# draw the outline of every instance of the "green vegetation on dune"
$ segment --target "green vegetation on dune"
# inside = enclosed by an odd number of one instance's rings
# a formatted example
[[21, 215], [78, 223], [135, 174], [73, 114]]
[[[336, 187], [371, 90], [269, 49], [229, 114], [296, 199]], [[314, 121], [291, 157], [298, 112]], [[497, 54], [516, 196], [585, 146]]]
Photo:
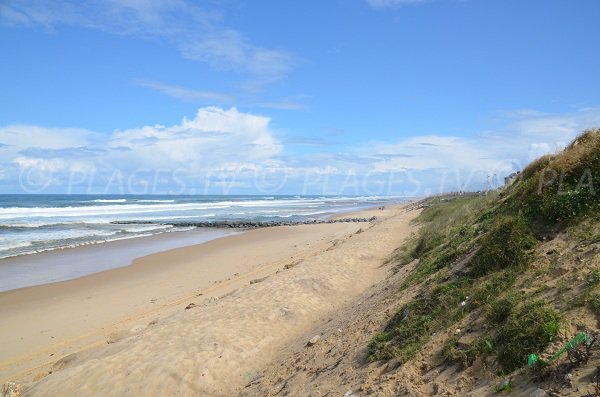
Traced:
[[585, 285], [583, 289], [582, 293], [573, 300], [572, 304], [579, 307], [586, 306], [590, 308], [593, 312], [600, 316], [600, 269], [593, 269], [590, 273], [586, 275], [585, 281]]
[[600, 187], [600, 130], [592, 130], [584, 133], [577, 138], [562, 152], [558, 154], [545, 156], [526, 167], [518, 183], [510, 193], [512, 197], [507, 202], [509, 210], [522, 212], [528, 219], [534, 228], [542, 226], [555, 230], [575, 223], [585, 216], [590, 215], [598, 216], [600, 209], [599, 191]]
[[531, 254], [531, 248], [535, 247], [536, 241], [527, 224], [522, 217], [514, 216], [503, 216], [493, 222], [486, 233], [479, 242], [479, 248], [476, 254], [471, 261], [471, 274], [476, 277], [507, 268], [517, 268], [522, 269], [526, 267], [532, 259]]
[[496, 336], [497, 359], [503, 370], [510, 372], [526, 364], [529, 354], [541, 352], [558, 334], [560, 326], [560, 317], [558, 313], [550, 308], [542, 301], [534, 301], [532, 302], [525, 302], [515, 307], [501, 323]]
[[[511, 186], [485, 195], [456, 195], [426, 199], [425, 208], [416, 220], [420, 225], [419, 232], [400, 251], [396, 258], [399, 268], [414, 260], [419, 260], [401, 285], [401, 289], [415, 287], [419, 292], [416, 297], [403, 306], [382, 331], [374, 336], [369, 346], [369, 360], [386, 360], [394, 358], [401, 363], [411, 360], [436, 333], [445, 332], [452, 335], [437, 356], [444, 361], [471, 365], [477, 357], [484, 355], [494, 356], [501, 372], [508, 373], [526, 364], [528, 354], [540, 354], [559, 335], [562, 316], [552, 302], [533, 298], [531, 294], [514, 288], [536, 261], [536, 248], [557, 234], [575, 226], [583, 219], [598, 221], [600, 213], [600, 130], [586, 131], [561, 153], [545, 156], [531, 163]], [[599, 270], [590, 272], [586, 277], [586, 284], [574, 304], [589, 307], [600, 315]], [[454, 331], [454, 325], [471, 315], [481, 320], [479, 336], [473, 340], [461, 339], [460, 330]]]
[[463, 282], [451, 282], [436, 287], [430, 293], [424, 294], [403, 307], [392, 319], [383, 332], [377, 334], [369, 346], [369, 358], [372, 360], [387, 359], [395, 357], [404, 362], [414, 357], [424, 343], [429, 340], [431, 333], [439, 331], [460, 319], [464, 313], [461, 304], [467, 296], [469, 286]]
[[419, 215], [415, 222], [421, 224], [419, 234], [402, 248], [397, 261], [401, 266], [415, 259], [419, 259], [419, 264], [415, 271], [408, 276], [403, 285], [404, 288], [424, 280], [431, 275], [454, 262], [471, 251], [480, 232], [477, 216], [495, 200], [497, 193], [492, 193], [488, 195], [475, 195], [433, 198], [428, 201], [429, 207]]

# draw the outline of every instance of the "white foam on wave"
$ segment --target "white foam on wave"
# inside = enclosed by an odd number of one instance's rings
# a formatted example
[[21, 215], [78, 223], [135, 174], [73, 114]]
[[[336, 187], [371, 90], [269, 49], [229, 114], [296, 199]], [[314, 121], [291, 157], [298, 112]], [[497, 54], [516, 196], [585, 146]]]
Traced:
[[189, 226], [185, 227], [175, 227], [171, 229], [165, 231], [170, 233], [173, 232], [181, 232], [193, 230], [198, 228], [195, 226]]
[[306, 216], [321, 215], [327, 213], [326, 211], [319, 211], [315, 212], [307, 212], [295, 214], [301, 216]]
[[[131, 239], [141, 237], [145, 237], [152, 236], [152, 233], [146, 233], [142, 234], [132, 235], [105, 239], [100, 240], [84, 241], [58, 246], [53, 246], [42, 248], [37, 249], [26, 252], [15, 252], [4, 254], [1, 253], [4, 250], [0, 249], [0, 260], [1, 259], [13, 258], [15, 257], [32, 254], [36, 254], [45, 252], [54, 251], [73, 248], [92, 245], [101, 244], [105, 243]], [[16, 246], [11, 249], [17, 248]]]
[[[103, 216], [147, 214], [161, 212], [190, 211], [196, 211], [216, 209], [259, 207], [275, 208], [300, 207], [309, 205], [320, 206], [329, 203], [338, 203], [351, 198], [328, 198], [324, 197], [319, 199], [304, 198], [300, 199], [270, 199], [239, 201], [230, 200], [215, 202], [183, 203], [158, 202], [143, 204], [138, 203], [113, 205], [85, 206], [50, 207], [13, 207], [3, 208], [0, 214], [0, 220], [31, 218], [74, 217]], [[128, 199], [96, 199], [108, 203], [125, 203]], [[357, 197], [350, 200], [357, 200]]]
[[13, 250], [19, 248], [23, 248], [28, 247], [32, 245], [31, 242], [27, 241], [12, 241], [14, 242], [0, 240], [0, 251], [4, 251]]
[[136, 202], [151, 203], [175, 203], [175, 200], [152, 200], [144, 199], [142, 200], [135, 200]]
[[240, 200], [225, 197], [223, 201], [194, 201], [180, 202], [176, 199], [101, 198], [64, 207], [19, 207], [0, 208], [0, 230], [4, 234], [0, 239], [0, 258], [5, 257], [106, 242], [192, 229], [168, 225], [135, 223], [123, 224], [109, 224], [115, 221], [166, 221], [204, 219], [211, 218], [252, 219], [256, 217], [281, 218], [289, 218], [293, 216], [316, 217], [357, 208], [358, 204], [366, 204], [379, 197], [308, 197], [296, 196], [283, 198], [277, 197], [257, 197]]
[[105, 237], [114, 235], [118, 233], [118, 230], [82, 229], [60, 229], [56, 230], [51, 230], [45, 233], [40, 233], [32, 234], [32, 240], [38, 242], [44, 242], [46, 243], [58, 241], [91, 238]]
[[141, 226], [137, 226], [127, 227], [123, 229], [122, 230], [129, 233], [135, 233], [153, 231], [169, 229], [173, 227], [172, 225], [143, 225]]
[[148, 205], [138, 204], [127, 204], [125, 205], [91, 206], [81, 207], [51, 207], [47, 208], [39, 207], [32, 208], [14, 207], [4, 209], [0, 215], [0, 219], [8, 220], [34, 217], [44, 218], [61, 217], [109, 216], [111, 215], [142, 214], [146, 214], [159, 212], [172, 211], [199, 210], [218, 208], [220, 205], [176, 204], [171, 205], [165, 204]]
[[81, 220], [77, 220], [70, 222], [63, 222], [58, 220], [53, 222], [51, 221], [45, 221], [35, 220], [24, 222], [5, 222], [7, 223], [0, 222], [0, 227], [13, 228], [28, 228], [32, 229], [44, 227], [49, 226], [73, 226], [78, 224], [85, 225], [110, 224], [112, 221], [111, 219], [99, 218], [93, 218], [95, 219]]

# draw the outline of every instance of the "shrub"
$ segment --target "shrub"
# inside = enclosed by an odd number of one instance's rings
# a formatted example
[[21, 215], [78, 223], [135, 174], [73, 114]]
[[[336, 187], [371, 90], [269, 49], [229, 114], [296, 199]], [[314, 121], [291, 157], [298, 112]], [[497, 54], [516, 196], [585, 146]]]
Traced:
[[600, 269], [595, 269], [591, 271], [590, 271], [588, 275], [586, 277], [586, 283], [588, 288], [592, 288], [600, 284]]
[[525, 221], [520, 216], [504, 216], [499, 219], [491, 228], [481, 240], [480, 248], [472, 261], [473, 266], [471, 272], [473, 276], [479, 277], [493, 271], [509, 268], [523, 268], [528, 265], [531, 259], [530, 249], [537, 243]]
[[487, 305], [493, 303], [501, 293], [505, 291], [514, 284], [517, 276], [515, 269], [508, 268], [492, 273], [481, 279], [474, 289], [472, 302], [476, 305]]
[[573, 223], [584, 216], [600, 212], [600, 133], [600, 129], [585, 132], [573, 141], [565, 150], [558, 154], [545, 156], [531, 163], [523, 172], [521, 177], [522, 183], [513, 189], [514, 193], [511, 210], [522, 210], [532, 222], [554, 228], [558, 225], [559, 229]]
[[513, 294], [505, 298], [497, 300], [490, 305], [489, 306], [487, 312], [487, 317], [491, 323], [496, 324], [500, 324], [504, 323], [513, 312], [517, 305], [518, 299], [518, 295]]
[[389, 334], [385, 332], [378, 332], [372, 339], [368, 347], [368, 352], [369, 360], [373, 361], [384, 360], [393, 358], [391, 350], [387, 348], [387, 344], [390, 340]]
[[510, 372], [526, 364], [528, 355], [534, 353], [538, 354], [543, 351], [546, 347], [557, 335], [559, 331], [560, 317], [555, 311], [549, 308], [541, 301], [534, 301], [525, 304], [519, 307], [510, 314], [503, 325], [498, 328], [498, 332], [496, 338], [496, 345], [498, 353], [497, 358], [500, 365], [505, 372]]
[[595, 293], [597, 294], [591, 294], [589, 295], [588, 304], [592, 310], [593, 311], [598, 315], [600, 315], [600, 294]]
[[545, 155], [533, 161], [525, 167], [523, 171], [520, 176], [522, 180], [526, 180], [530, 179], [539, 173], [549, 165], [551, 160], [554, 157], [551, 155]]
[[430, 338], [431, 334], [456, 322], [463, 316], [463, 309], [460, 303], [466, 298], [470, 285], [466, 282], [451, 282], [437, 287], [427, 294], [423, 294], [404, 306], [391, 320], [383, 332], [376, 334], [369, 345], [369, 359], [372, 361], [396, 358], [402, 363], [411, 359]]
[[498, 192], [487, 195], [478, 195], [432, 198], [430, 204], [419, 216], [416, 221], [420, 226], [419, 231], [397, 256], [397, 261], [401, 264], [405, 264], [416, 258], [420, 260], [414, 271], [404, 281], [402, 288], [406, 288], [419, 282], [423, 281], [440, 270], [450, 265], [471, 251], [475, 243], [479, 229], [477, 222], [481, 219], [483, 210], [488, 208], [496, 199]]
[[469, 344], [461, 343], [458, 336], [453, 336], [443, 347], [439, 354], [440, 358], [444, 361], [450, 363], [460, 363], [465, 368], [471, 366], [478, 357], [484, 354], [491, 353], [493, 349], [491, 341], [485, 337], [479, 337]]
[[581, 293], [581, 294], [574, 298], [572, 302], [574, 306], [588, 306], [592, 311], [598, 315], [600, 315], [600, 293], [595, 292], [600, 284], [600, 269], [594, 269], [586, 275], [585, 282], [585, 287]]

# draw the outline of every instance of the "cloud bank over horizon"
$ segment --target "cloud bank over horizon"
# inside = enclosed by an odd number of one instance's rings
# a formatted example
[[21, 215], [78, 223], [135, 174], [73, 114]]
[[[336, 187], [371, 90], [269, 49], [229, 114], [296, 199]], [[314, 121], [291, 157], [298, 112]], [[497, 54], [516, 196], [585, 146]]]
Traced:
[[404, 195], [417, 196], [446, 191], [473, 190], [499, 185], [503, 176], [522, 167], [539, 156], [558, 151], [584, 129], [600, 125], [600, 108], [585, 108], [566, 114], [548, 114], [527, 110], [508, 112], [502, 129], [486, 131], [469, 137], [442, 135], [415, 135], [392, 141], [367, 141], [359, 143], [337, 145], [336, 150], [316, 148], [301, 155], [288, 155], [295, 143], [272, 129], [270, 117], [240, 111], [236, 108], [203, 107], [191, 118], [184, 117], [180, 123], [171, 126], [151, 125], [115, 131], [108, 135], [77, 128], [49, 128], [27, 125], [11, 125], [0, 127], [0, 181], [10, 192], [49, 193], [188, 194], [333, 194]]

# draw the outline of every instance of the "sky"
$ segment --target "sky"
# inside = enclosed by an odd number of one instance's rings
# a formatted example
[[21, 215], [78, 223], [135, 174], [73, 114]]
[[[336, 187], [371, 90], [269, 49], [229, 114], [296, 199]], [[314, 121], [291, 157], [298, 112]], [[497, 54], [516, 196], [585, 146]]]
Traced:
[[600, 32], [597, 28], [600, 6], [597, 0], [314, 0], [299, 1], [177, 0], [37, 0], [0, 0], [0, 193], [227, 194], [403, 195], [418, 196], [441, 192], [485, 189], [503, 184], [503, 177], [543, 154], [556, 152], [583, 130], [600, 126]]

